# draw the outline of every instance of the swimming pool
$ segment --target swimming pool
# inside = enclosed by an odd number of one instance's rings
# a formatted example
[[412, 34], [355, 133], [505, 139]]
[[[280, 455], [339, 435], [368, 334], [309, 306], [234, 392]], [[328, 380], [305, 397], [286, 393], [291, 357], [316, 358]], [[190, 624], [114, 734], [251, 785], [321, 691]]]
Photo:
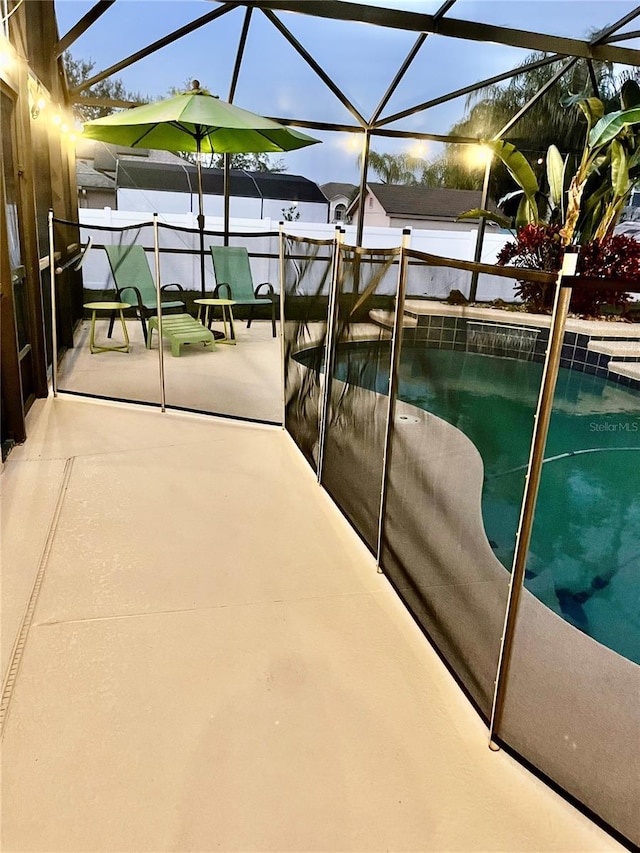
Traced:
[[[526, 587], [544, 604], [574, 626], [625, 657], [640, 663], [640, 431], [640, 393], [595, 376], [560, 368], [525, 578]], [[438, 416], [463, 432], [480, 452], [484, 466], [482, 513], [486, 536], [498, 560], [510, 570], [542, 368], [540, 363], [420, 346], [403, 347], [399, 378], [399, 399]], [[388, 346], [381, 344], [377, 358], [372, 358], [371, 345], [356, 344], [338, 349], [335, 376], [386, 394], [388, 383]]]

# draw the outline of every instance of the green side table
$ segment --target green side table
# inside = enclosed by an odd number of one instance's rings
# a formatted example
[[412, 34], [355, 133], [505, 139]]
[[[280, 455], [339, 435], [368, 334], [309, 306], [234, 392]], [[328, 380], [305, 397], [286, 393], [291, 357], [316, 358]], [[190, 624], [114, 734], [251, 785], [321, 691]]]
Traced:
[[[123, 314], [123, 310], [131, 307], [130, 303], [111, 301], [85, 303], [83, 307], [92, 311], [89, 345], [91, 353], [111, 351], [129, 352], [130, 344], [127, 330]], [[98, 311], [109, 311], [113, 313], [119, 312], [123, 332], [124, 344], [107, 346], [98, 346], [95, 342], [95, 329], [96, 315]]]
[[[202, 322], [205, 327], [210, 328], [209, 315], [209, 308], [219, 306], [221, 309], [224, 332], [223, 337], [220, 337], [220, 332], [214, 332], [217, 343], [222, 343], [236, 345], [236, 340], [232, 307], [235, 303], [235, 301], [227, 299], [206, 298], [194, 299], [194, 303], [198, 305], [198, 319]], [[205, 310], [204, 320], [201, 319], [203, 306]]]

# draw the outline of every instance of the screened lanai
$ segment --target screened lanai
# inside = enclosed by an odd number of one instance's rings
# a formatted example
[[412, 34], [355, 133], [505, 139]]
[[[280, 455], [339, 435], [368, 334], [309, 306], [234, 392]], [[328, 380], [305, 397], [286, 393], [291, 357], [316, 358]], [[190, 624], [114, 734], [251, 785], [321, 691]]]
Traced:
[[[225, 156], [225, 207], [198, 229], [195, 216], [164, 211], [82, 210], [53, 198], [48, 224], [39, 210], [31, 250], [40, 267], [39, 295], [52, 304], [41, 367], [57, 397], [77, 410], [76, 397], [151, 408], [154, 415], [214, 416], [242, 429], [283, 427], [282, 436], [347, 521], [377, 571], [386, 578], [482, 723], [486, 747], [514, 757], [622, 845], [637, 844], [639, 623], [632, 603], [637, 595], [640, 386], [637, 323], [570, 315], [570, 299], [599, 285], [567, 263], [560, 274], [495, 266], [496, 253], [508, 235], [477, 218], [470, 233], [443, 243], [412, 230], [367, 228], [364, 203], [382, 151], [433, 162], [454, 151], [481, 209], [492, 206], [509, 176], [494, 159], [467, 160], [488, 141], [508, 140], [540, 168], [566, 108], [550, 111], [548, 134], [526, 120], [532, 108], [555, 92], [609, 99], [612, 81], [637, 80], [640, 72], [640, 6], [621, 0], [607, 3], [327, 2], [284, 0], [245, 2], [131, 3], [124, 0], [84, 3], [56, 1], [58, 35], [45, 46], [60, 70], [65, 50], [94, 64], [81, 82], [62, 79], [65, 109], [124, 109], [186, 87], [193, 77], [223, 99], [315, 136], [322, 144], [282, 155], [287, 171], [322, 182], [351, 181], [360, 200], [352, 222], [322, 227], [293, 215], [257, 225], [233, 208], [233, 169]], [[218, 297], [213, 249], [246, 248], [255, 283], [271, 283], [278, 315], [277, 335], [272, 335], [269, 315], [233, 305], [235, 334], [228, 333], [229, 316], [215, 306], [212, 346], [189, 343], [174, 353], [161, 329], [173, 314], [160, 308], [146, 326], [131, 312], [121, 319], [113, 308], [115, 273], [106, 249], [143, 247], [151, 278], [188, 285], [168, 292], [184, 304], [180, 316], [203, 319], [199, 281], [204, 236], [203, 294]], [[513, 290], [525, 284], [554, 292], [553, 311], [537, 314], [514, 305]], [[30, 26], [21, 4], [5, 3], [5, 29]], [[130, 98], [100, 97], [99, 84], [117, 77]], [[6, 712], [23, 650], [17, 643], [4, 695]], [[574, 105], [579, 132], [561, 153], [579, 160], [584, 127]], [[508, 85], [525, 71], [540, 84], [523, 96]], [[614, 293], [630, 292], [630, 305], [640, 299], [633, 282], [610, 279]], [[128, 351], [91, 351], [93, 333], [108, 347], [127, 343]], [[97, 299], [111, 305], [112, 337], [108, 338], [109, 313], [90, 314]], [[505, 107], [504, 91], [513, 94], [512, 110]], [[26, 121], [38, 128], [32, 104]], [[175, 468], [175, 488], [186, 488]]]

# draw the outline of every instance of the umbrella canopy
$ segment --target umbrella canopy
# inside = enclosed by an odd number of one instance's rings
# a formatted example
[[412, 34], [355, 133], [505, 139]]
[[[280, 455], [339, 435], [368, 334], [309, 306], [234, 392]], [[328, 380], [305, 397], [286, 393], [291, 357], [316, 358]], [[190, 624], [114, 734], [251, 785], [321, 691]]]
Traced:
[[317, 143], [317, 139], [224, 101], [194, 86], [191, 91], [160, 101], [147, 104], [84, 123], [84, 135], [89, 138], [129, 147], [209, 153], [257, 153], [266, 152], [279, 153], [297, 149]]
[[[133, 108], [84, 123], [84, 137], [127, 147], [139, 147], [153, 149], [202, 153], [280, 153], [306, 147], [320, 141], [298, 131], [228, 103], [200, 88], [199, 81], [193, 80], [191, 90], [168, 99]], [[204, 296], [204, 237], [203, 192], [200, 157], [197, 157], [199, 212], [201, 285]], [[225, 243], [228, 230], [228, 186], [225, 181]]]

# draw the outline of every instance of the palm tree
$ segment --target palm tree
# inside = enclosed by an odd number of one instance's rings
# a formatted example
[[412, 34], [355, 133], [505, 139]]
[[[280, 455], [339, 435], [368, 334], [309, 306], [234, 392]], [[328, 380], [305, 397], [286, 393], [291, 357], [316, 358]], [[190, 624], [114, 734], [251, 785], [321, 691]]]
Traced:
[[[579, 154], [583, 145], [585, 125], [578, 110], [562, 107], [562, 101], [569, 95], [593, 90], [593, 83], [588, 64], [581, 59], [553, 86], [545, 92], [502, 138], [514, 144], [527, 158], [538, 175], [543, 171], [545, 154], [552, 143], [564, 154]], [[548, 65], [516, 73], [506, 85], [494, 84], [479, 89], [467, 96], [465, 117], [450, 128], [450, 134], [487, 139], [494, 137], [549, 81], [558, 70], [558, 63]], [[450, 144], [432, 168], [431, 174], [443, 175], [447, 186], [468, 186], [469, 174], [463, 163], [465, 146]], [[623, 76], [634, 77], [634, 73], [617, 76], [611, 63], [593, 62], [592, 67], [600, 99], [605, 103], [605, 111], [612, 109]], [[490, 194], [497, 201], [514, 187], [503, 164], [497, 164], [492, 171]], [[520, 64], [526, 66], [545, 57], [544, 53], [532, 52]], [[482, 178], [476, 174], [473, 179], [477, 188]]]
[[[379, 153], [371, 150], [369, 154], [368, 168], [376, 174], [382, 183], [389, 184], [396, 184], [414, 185], [419, 183], [416, 173], [426, 166], [426, 162], [420, 159], [403, 153], [395, 155], [388, 153]], [[361, 166], [361, 154], [358, 158], [358, 165]]]

